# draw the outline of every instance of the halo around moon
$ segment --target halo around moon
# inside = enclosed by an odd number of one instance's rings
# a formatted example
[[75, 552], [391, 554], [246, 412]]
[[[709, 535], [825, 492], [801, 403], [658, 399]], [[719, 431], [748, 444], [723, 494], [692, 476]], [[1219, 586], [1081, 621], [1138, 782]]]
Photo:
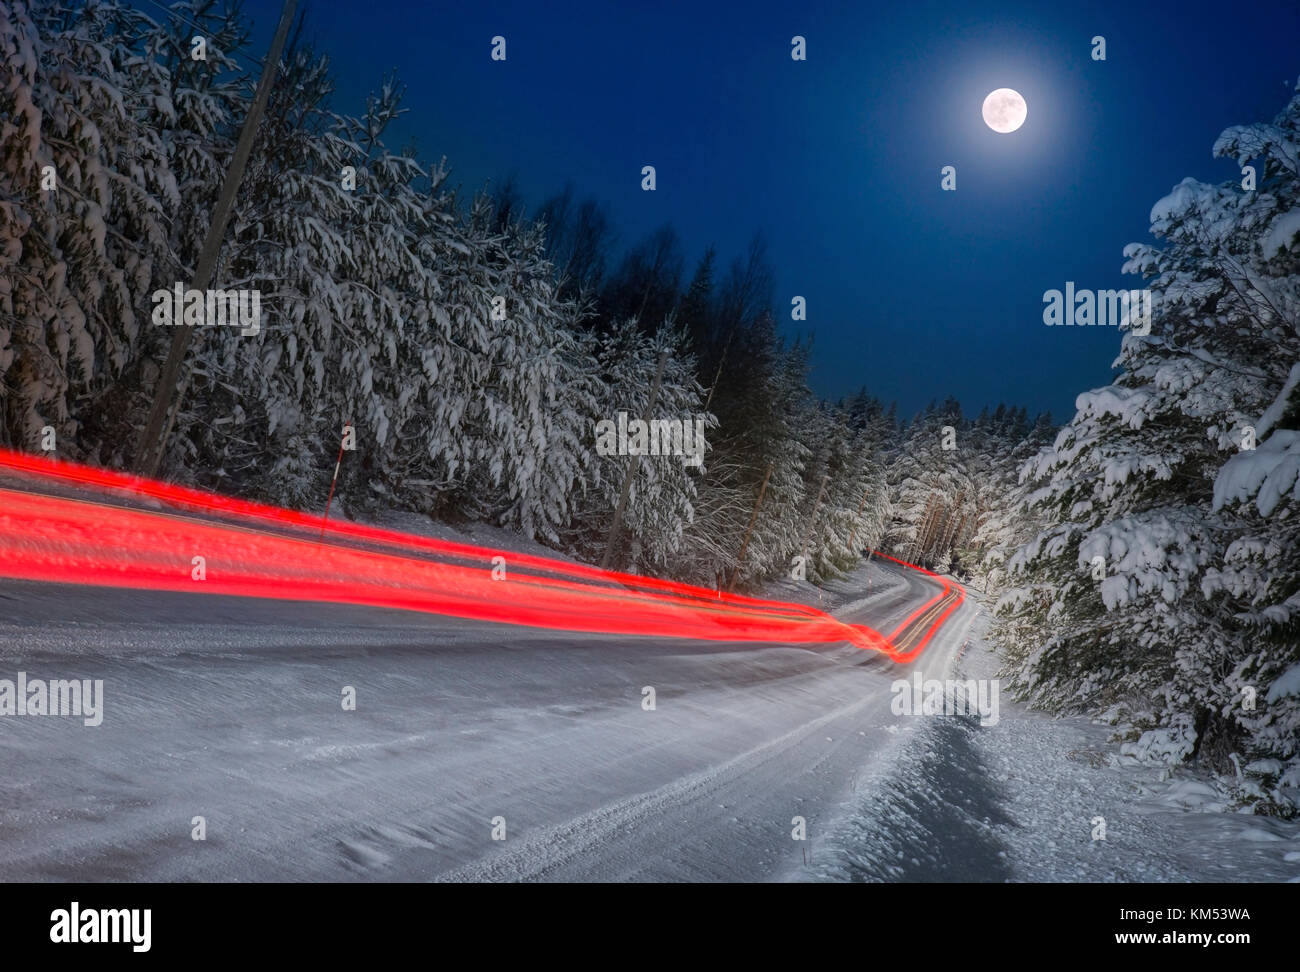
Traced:
[[1027, 105], [1024, 99], [1017, 91], [1007, 88], [1000, 88], [993, 91], [985, 98], [982, 108], [983, 119], [990, 128], [996, 132], [1004, 134], [1013, 132], [1021, 127], [1027, 116]]

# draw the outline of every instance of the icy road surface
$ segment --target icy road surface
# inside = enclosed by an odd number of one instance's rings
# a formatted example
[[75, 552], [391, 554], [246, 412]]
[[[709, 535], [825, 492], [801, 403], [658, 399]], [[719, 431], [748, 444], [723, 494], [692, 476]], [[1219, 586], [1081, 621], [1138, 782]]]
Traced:
[[[0, 721], [0, 876], [5, 880], [766, 880], [794, 875], [832, 818], [853, 809], [857, 777], [889, 763], [900, 744], [899, 721], [890, 711], [890, 682], [911, 670], [856, 648], [734, 645], [555, 633], [377, 609], [6, 582], [0, 586], [0, 677], [103, 679], [104, 719], [97, 728], [68, 717], [7, 717]], [[935, 582], [913, 572], [874, 565], [852, 575], [837, 585], [841, 617], [888, 631], [937, 592]], [[937, 678], [949, 668], [974, 609], [963, 605], [914, 664]], [[795, 816], [806, 818], [809, 842], [790, 839]], [[205, 819], [206, 841], [192, 840], [193, 817]], [[345, 685], [356, 689], [356, 711], [341, 706]], [[494, 818], [504, 818], [505, 840], [493, 840]], [[641, 707], [647, 685], [655, 691], [655, 710]]]

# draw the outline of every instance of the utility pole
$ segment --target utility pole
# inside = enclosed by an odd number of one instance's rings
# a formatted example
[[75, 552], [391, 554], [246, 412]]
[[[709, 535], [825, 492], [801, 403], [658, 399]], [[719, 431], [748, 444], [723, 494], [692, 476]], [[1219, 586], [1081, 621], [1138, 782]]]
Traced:
[[[191, 289], [206, 291], [212, 278], [234, 201], [274, 79], [296, 8], [296, 0], [284, 0], [282, 12], [250, 109], [240, 133], [196, 267]], [[156, 386], [151, 412], [137, 444], [136, 470], [147, 478], [155, 476], [174, 417], [173, 402], [178, 410], [181, 402], [177, 390], [182, 365], [195, 328], [174, 322], [171, 347]]]
[[[617, 541], [621, 532], [622, 522], [629, 496], [639, 457], [629, 455], [629, 464], [626, 472], [607, 543], [607, 547], [601, 563], [601, 570], [609, 570], [612, 562]], [[659, 356], [657, 368], [648, 403], [643, 418], [644, 423], [648, 426], [657, 400], [668, 356], [668, 351], [662, 351]]]
[[742, 545], [738, 555], [736, 564], [733, 568], [728, 584], [728, 592], [732, 591], [739, 570], [744, 560], [748, 545], [773, 467], [770, 463], [765, 472], [751, 516], [743, 538]]

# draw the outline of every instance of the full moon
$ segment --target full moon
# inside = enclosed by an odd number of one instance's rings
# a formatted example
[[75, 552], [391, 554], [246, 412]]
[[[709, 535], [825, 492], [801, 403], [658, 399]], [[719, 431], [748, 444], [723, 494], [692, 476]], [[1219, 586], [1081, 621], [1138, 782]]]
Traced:
[[983, 102], [982, 111], [983, 119], [990, 128], [999, 133], [1012, 133], [1022, 126], [1027, 116], [1027, 105], [1024, 99], [1017, 91], [1007, 88], [1000, 88], [991, 92]]

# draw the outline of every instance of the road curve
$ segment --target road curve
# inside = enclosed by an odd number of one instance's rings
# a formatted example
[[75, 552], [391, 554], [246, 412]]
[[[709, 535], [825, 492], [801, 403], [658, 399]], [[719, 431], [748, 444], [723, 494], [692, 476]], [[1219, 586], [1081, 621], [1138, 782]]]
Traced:
[[[902, 662], [834, 638], [743, 640], [548, 630], [365, 605], [0, 579], [0, 679], [102, 681], [103, 721], [95, 726], [67, 716], [0, 716], [0, 876], [7, 880], [600, 880], [770, 880], [796, 877], [834, 821], [854, 811], [857, 780], [891, 764], [910, 728], [890, 711], [890, 684], [912, 668], [939, 676], [953, 665], [971, 611], [947, 580], [878, 559], [828, 587], [840, 607], [824, 616], [837, 628], [894, 632]], [[789, 630], [807, 630], [770, 617], [815, 618], [823, 613], [788, 603], [771, 612], [754, 598], [744, 610]]]
[[[99, 679], [104, 683], [104, 720], [97, 728], [60, 717], [0, 718], [0, 872], [9, 880], [764, 880], [781, 878], [800, 866], [804, 846], [791, 841], [792, 819], [804, 817], [812, 846], [833, 817], [849, 810], [857, 775], [889, 757], [900, 736], [887, 689], [901, 666], [847, 645], [762, 645], [553, 633], [372, 608], [11, 582], [0, 584], [0, 677]], [[841, 582], [846, 590], [874, 589], [843, 610], [854, 623], [899, 624], [934, 595], [928, 578], [875, 564]], [[949, 623], [915, 664], [953, 655], [960, 625]], [[355, 711], [340, 704], [348, 686], [356, 691]], [[206, 840], [191, 839], [202, 816]]]

